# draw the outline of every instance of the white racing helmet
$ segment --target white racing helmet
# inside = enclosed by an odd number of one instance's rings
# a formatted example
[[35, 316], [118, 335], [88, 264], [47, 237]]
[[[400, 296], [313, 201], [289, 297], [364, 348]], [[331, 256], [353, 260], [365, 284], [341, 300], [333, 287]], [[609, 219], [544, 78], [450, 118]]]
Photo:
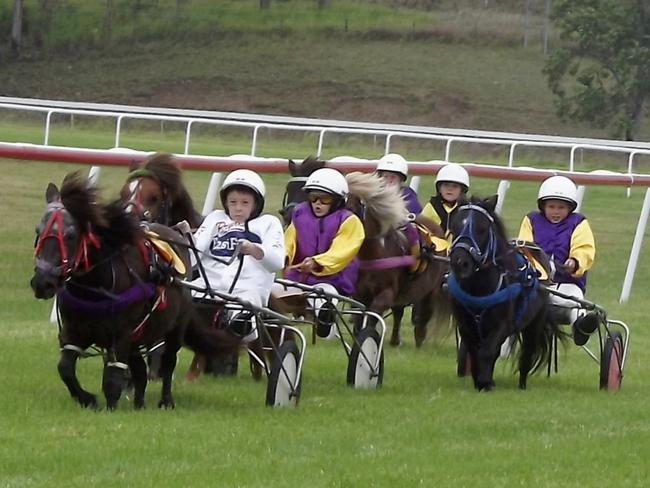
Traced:
[[573, 212], [577, 206], [577, 188], [572, 180], [564, 176], [552, 176], [544, 181], [540, 186], [538, 194], [538, 207], [541, 211], [543, 208], [543, 202], [547, 200], [559, 200], [567, 202], [571, 205], [571, 212]]
[[382, 171], [392, 172], [397, 173], [401, 176], [404, 182], [408, 176], [408, 165], [405, 159], [401, 155], [393, 153], [391, 153], [383, 156], [378, 162], [376, 169], [377, 172]]
[[235, 187], [243, 187], [250, 190], [254, 193], [257, 204], [250, 217], [252, 219], [260, 215], [264, 206], [265, 196], [265, 184], [259, 175], [254, 171], [246, 169], [239, 169], [230, 173], [224, 180], [220, 190], [220, 199], [225, 212], [229, 213], [226, 204], [226, 199], [229, 189]]
[[470, 185], [468, 172], [460, 165], [451, 163], [444, 166], [439, 170], [436, 176], [435, 183], [436, 190], [439, 191], [439, 184], [445, 182], [458, 183], [462, 188], [463, 193], [467, 193]]
[[303, 187], [303, 191], [307, 192], [314, 191], [319, 191], [338, 196], [344, 199], [347, 197], [348, 191], [348, 185], [344, 176], [337, 170], [330, 168], [322, 168], [315, 171], [308, 177], [307, 181]]

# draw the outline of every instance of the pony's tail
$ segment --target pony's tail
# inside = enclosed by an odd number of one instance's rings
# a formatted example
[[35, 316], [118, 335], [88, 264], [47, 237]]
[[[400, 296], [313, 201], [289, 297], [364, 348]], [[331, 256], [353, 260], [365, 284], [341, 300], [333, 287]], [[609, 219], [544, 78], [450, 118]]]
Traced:
[[533, 359], [533, 366], [530, 373], [533, 374], [544, 369], [550, 374], [554, 359], [553, 357], [555, 348], [558, 348], [560, 344], [565, 345], [570, 335], [562, 330], [558, 324], [547, 316], [545, 319], [545, 326], [542, 333], [542, 342]]
[[192, 316], [186, 329], [184, 337], [184, 344], [194, 352], [208, 356], [219, 356], [233, 354], [237, 352], [241, 344], [241, 339], [225, 330], [210, 327], [203, 322], [196, 312], [192, 312]]

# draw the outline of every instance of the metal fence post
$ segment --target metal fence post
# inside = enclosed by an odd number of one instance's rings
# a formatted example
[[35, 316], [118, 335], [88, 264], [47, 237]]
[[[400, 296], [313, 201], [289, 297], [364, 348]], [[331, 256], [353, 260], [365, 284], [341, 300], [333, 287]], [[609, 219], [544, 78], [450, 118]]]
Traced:
[[641, 213], [639, 218], [627, 268], [619, 301], [623, 303], [628, 301], [631, 291], [632, 283], [638, 262], [644, 235], [650, 210], [650, 187], [646, 191], [642, 208]]

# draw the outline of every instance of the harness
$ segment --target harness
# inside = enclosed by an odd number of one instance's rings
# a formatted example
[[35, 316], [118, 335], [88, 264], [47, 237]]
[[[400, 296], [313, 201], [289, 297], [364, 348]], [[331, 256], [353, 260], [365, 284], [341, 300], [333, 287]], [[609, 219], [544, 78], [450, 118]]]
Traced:
[[[485, 331], [483, 320], [487, 311], [498, 305], [508, 302], [516, 301], [514, 315], [514, 332], [519, 332], [523, 326], [522, 319], [531, 301], [535, 299], [540, 285], [537, 272], [532, 265], [521, 252], [516, 251], [513, 246], [509, 245], [508, 252], [515, 252], [516, 268], [514, 272], [503, 271], [500, 276], [493, 292], [487, 295], [472, 295], [463, 290], [453, 272], [448, 275], [447, 284], [449, 292], [455, 300], [463, 306], [473, 319], [480, 338], [484, 337]], [[502, 268], [497, 264], [496, 249], [496, 237], [493, 227], [495, 221], [488, 211], [479, 206], [470, 204], [461, 207], [465, 210], [470, 210], [468, 217], [463, 228], [452, 244], [452, 248], [461, 248], [468, 252], [477, 265], [476, 270], [492, 265], [498, 268]], [[490, 221], [488, 241], [485, 251], [481, 249], [473, 235], [473, 215], [472, 210], [486, 217]]]
[[[64, 239], [63, 214], [65, 207], [61, 201], [48, 203], [48, 207], [52, 212], [37, 240], [34, 254], [37, 268], [54, 274], [69, 284], [75, 271], [80, 270], [85, 274], [89, 272], [96, 267], [98, 263], [91, 265], [89, 255], [89, 247], [91, 246], [98, 250], [102, 247], [96, 235], [90, 230], [80, 233], [76, 249], [71, 264], [68, 258], [68, 254]], [[60, 304], [65, 304], [79, 313], [94, 316], [113, 317], [132, 304], [149, 299], [156, 295], [157, 285], [152, 282], [145, 283], [138, 279], [136, 283], [119, 294], [115, 294], [101, 288], [95, 288], [82, 287], [97, 294], [100, 298], [94, 300], [80, 297], [75, 295], [65, 286], [57, 293], [57, 299]], [[155, 301], [145, 316], [132, 332], [132, 340], [137, 341], [142, 335], [146, 323], [153, 312], [166, 306], [164, 290], [161, 286]], [[56, 267], [39, 257], [47, 238], [56, 240], [60, 256], [60, 264]], [[145, 265], [150, 263], [146, 243], [142, 242], [137, 247]], [[110, 255], [108, 262], [120, 252]]]

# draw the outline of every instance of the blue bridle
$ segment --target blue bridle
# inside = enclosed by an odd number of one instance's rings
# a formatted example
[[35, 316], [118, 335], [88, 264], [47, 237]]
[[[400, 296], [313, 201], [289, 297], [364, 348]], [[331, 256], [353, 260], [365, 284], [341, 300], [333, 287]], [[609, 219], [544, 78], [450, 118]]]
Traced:
[[[497, 241], [493, 227], [495, 222], [493, 216], [486, 210], [482, 207], [472, 204], [468, 204], [459, 208], [458, 211], [468, 210], [468, 214], [463, 227], [452, 242], [451, 247], [452, 252], [454, 248], [463, 249], [469, 253], [476, 265], [475, 271], [489, 261], [495, 266], [497, 265], [496, 261]], [[477, 211], [479, 213], [489, 220], [488, 235], [488, 241], [485, 250], [481, 250], [481, 248], [474, 236], [474, 216]]]

